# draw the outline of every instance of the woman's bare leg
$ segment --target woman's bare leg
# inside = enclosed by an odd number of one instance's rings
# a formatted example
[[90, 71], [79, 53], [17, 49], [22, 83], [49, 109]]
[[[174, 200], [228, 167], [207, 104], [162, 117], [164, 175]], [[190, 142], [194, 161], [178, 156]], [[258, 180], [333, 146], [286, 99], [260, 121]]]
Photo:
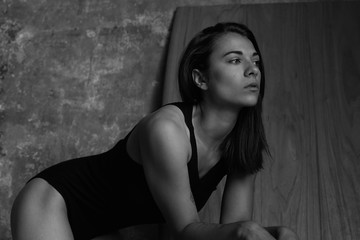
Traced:
[[63, 197], [50, 185], [44, 180], [39, 178], [35, 178], [27, 184], [17, 197], [14, 203], [11, 214], [11, 224], [13, 240], [74, 240], [73, 235], [68, 221], [66, 207]]

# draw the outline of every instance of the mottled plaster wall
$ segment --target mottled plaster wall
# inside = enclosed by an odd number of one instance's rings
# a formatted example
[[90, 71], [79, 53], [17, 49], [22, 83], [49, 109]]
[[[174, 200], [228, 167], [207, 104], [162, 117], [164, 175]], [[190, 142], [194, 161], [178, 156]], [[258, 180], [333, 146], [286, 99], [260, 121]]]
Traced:
[[68, 159], [97, 153], [107, 150], [131, 128], [140, 118], [160, 105], [162, 74], [165, 60], [167, 39], [176, 6], [191, 5], [206, 5], [257, 2], [280, 2], [276, 1], [187, 0], [147, 0], [101, 0], [1, 0], [0, 5], [0, 239], [10, 239], [10, 211], [14, 198], [27, 180], [41, 170], [55, 163]]

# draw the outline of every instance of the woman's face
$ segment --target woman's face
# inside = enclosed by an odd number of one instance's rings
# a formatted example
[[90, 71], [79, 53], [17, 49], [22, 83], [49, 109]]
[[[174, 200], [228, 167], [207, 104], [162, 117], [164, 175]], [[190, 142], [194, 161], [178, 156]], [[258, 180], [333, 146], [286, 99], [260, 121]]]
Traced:
[[255, 106], [257, 102], [260, 89], [260, 84], [261, 74], [259, 67], [260, 58], [252, 43], [248, 38], [236, 33], [227, 33], [218, 39], [217, 39], [214, 46], [213, 51], [209, 58], [209, 67], [206, 73], [207, 84], [207, 88], [204, 93], [209, 100], [225, 106], [243, 107], [246, 106]]

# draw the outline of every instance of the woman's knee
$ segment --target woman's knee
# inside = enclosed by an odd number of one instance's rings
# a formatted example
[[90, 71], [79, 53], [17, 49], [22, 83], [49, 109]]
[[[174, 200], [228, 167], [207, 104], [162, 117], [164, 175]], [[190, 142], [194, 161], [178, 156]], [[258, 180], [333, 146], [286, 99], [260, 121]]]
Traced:
[[23, 187], [23, 188], [16, 197], [12, 207], [11, 214], [11, 228], [14, 239], [21, 239], [19, 233], [25, 230], [24, 228], [30, 224], [26, 223], [33, 217], [33, 213], [36, 209], [36, 205], [34, 200], [36, 199], [36, 194], [39, 194], [37, 185], [42, 183], [34, 180]]
[[[11, 227], [14, 240], [31, 239], [36, 239], [41, 235], [46, 235], [51, 234], [50, 230], [57, 229], [61, 229], [64, 231], [65, 235], [72, 236], [67, 217], [65, 204], [61, 195], [43, 179], [32, 179], [20, 192], [14, 202], [11, 213]], [[67, 240], [72, 238], [63, 238]]]
[[40, 179], [34, 179], [27, 184], [23, 188], [19, 193], [16, 198], [13, 205], [11, 214], [12, 220], [13, 218], [16, 224], [16, 220], [20, 220], [24, 217], [30, 217], [34, 214], [39, 211], [46, 205], [46, 196], [49, 191], [47, 184], [44, 180]]
[[42, 202], [43, 196], [46, 192], [46, 188], [45, 184], [42, 180], [34, 179], [23, 187], [24, 188], [20, 191], [15, 200], [11, 212], [11, 226], [12, 234], [14, 239], [24, 239], [24, 236], [29, 235], [31, 236], [36, 229], [32, 225], [40, 219], [42, 214], [44, 214], [45, 209], [41, 209]]

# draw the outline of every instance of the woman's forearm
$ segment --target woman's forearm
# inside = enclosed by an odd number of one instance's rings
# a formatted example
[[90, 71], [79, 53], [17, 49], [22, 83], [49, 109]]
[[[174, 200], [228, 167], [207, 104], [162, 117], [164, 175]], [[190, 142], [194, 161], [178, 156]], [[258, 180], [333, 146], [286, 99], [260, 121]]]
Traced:
[[281, 226], [273, 226], [269, 227], [265, 227], [265, 228], [275, 239], [280, 240], [285, 240], [283, 239], [290, 240], [297, 240], [299, 239], [297, 235], [294, 231], [287, 227]]
[[241, 222], [238, 222], [226, 224], [219, 224], [203, 223], [199, 222], [190, 224], [183, 229], [183, 230], [178, 236], [177, 240], [218, 240], [255, 239], [273, 240], [275, 239], [267, 230], [256, 223], [251, 221], [245, 221]]
[[263, 227], [276, 239], [280, 238], [279, 237], [279, 231], [281, 227], [277, 226], [272, 226], [268, 227]]
[[235, 239], [237, 229], [240, 227], [241, 223], [221, 224], [207, 223], [199, 222], [195, 222], [197, 223], [192, 223], [186, 226], [181, 233], [177, 236], [177, 240], [220, 240]]

